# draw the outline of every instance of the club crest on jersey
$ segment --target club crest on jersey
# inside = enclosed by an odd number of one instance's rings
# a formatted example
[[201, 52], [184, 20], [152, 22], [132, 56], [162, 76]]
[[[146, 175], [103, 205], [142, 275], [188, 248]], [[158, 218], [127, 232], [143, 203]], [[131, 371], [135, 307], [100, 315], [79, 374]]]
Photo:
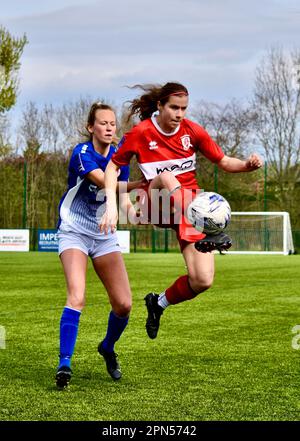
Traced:
[[149, 149], [152, 150], [157, 149], [158, 147], [157, 142], [155, 141], [150, 141], [149, 144]]
[[190, 141], [190, 137], [189, 135], [185, 135], [180, 138], [181, 140], [182, 145], [184, 150], [187, 151], [191, 146], [192, 148], [192, 145]]

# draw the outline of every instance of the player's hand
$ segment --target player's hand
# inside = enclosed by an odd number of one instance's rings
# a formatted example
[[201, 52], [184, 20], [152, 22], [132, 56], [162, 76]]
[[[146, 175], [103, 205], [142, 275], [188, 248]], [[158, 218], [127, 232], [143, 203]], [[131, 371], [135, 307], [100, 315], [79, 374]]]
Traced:
[[100, 232], [104, 232], [104, 234], [108, 234], [110, 230], [113, 234], [116, 230], [118, 218], [118, 213], [117, 208], [115, 204], [110, 204], [112, 205], [106, 205], [106, 210], [101, 220], [101, 222], [99, 226], [100, 228]]
[[252, 171], [262, 167], [263, 165], [263, 161], [261, 157], [258, 154], [254, 153], [247, 158], [246, 163], [246, 167], [248, 171]]
[[128, 192], [135, 189], [147, 189], [149, 185], [149, 182], [144, 178], [141, 179], [136, 181], [128, 182]]

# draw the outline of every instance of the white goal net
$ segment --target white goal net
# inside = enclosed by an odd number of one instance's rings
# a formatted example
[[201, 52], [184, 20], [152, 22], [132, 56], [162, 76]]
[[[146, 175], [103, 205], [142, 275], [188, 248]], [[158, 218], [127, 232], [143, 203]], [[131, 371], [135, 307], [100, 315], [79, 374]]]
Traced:
[[232, 212], [231, 221], [225, 232], [232, 238], [233, 245], [227, 253], [246, 254], [282, 254], [286, 255], [294, 253], [294, 249], [289, 212]]

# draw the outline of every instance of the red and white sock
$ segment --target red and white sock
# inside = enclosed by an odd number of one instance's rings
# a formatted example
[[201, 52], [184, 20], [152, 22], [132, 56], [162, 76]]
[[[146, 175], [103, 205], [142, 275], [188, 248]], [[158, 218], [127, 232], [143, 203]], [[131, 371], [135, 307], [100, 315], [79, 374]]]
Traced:
[[188, 275], [186, 275], [179, 277], [165, 292], [166, 300], [167, 300], [169, 304], [173, 304], [173, 305], [184, 301], [189, 300], [197, 296], [198, 293], [197, 293], [191, 289], [188, 279]]
[[165, 292], [162, 292], [159, 296], [158, 301], [158, 305], [162, 307], [164, 309], [166, 309], [170, 304], [167, 299], [166, 296]]

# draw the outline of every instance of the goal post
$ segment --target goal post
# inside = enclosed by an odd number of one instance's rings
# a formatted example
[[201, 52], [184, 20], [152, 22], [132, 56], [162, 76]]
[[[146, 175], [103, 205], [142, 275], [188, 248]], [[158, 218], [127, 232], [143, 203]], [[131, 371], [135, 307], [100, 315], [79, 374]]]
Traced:
[[286, 255], [293, 254], [294, 250], [291, 226], [289, 212], [231, 212], [231, 221], [225, 232], [232, 238], [233, 244], [227, 254], [281, 254]]

